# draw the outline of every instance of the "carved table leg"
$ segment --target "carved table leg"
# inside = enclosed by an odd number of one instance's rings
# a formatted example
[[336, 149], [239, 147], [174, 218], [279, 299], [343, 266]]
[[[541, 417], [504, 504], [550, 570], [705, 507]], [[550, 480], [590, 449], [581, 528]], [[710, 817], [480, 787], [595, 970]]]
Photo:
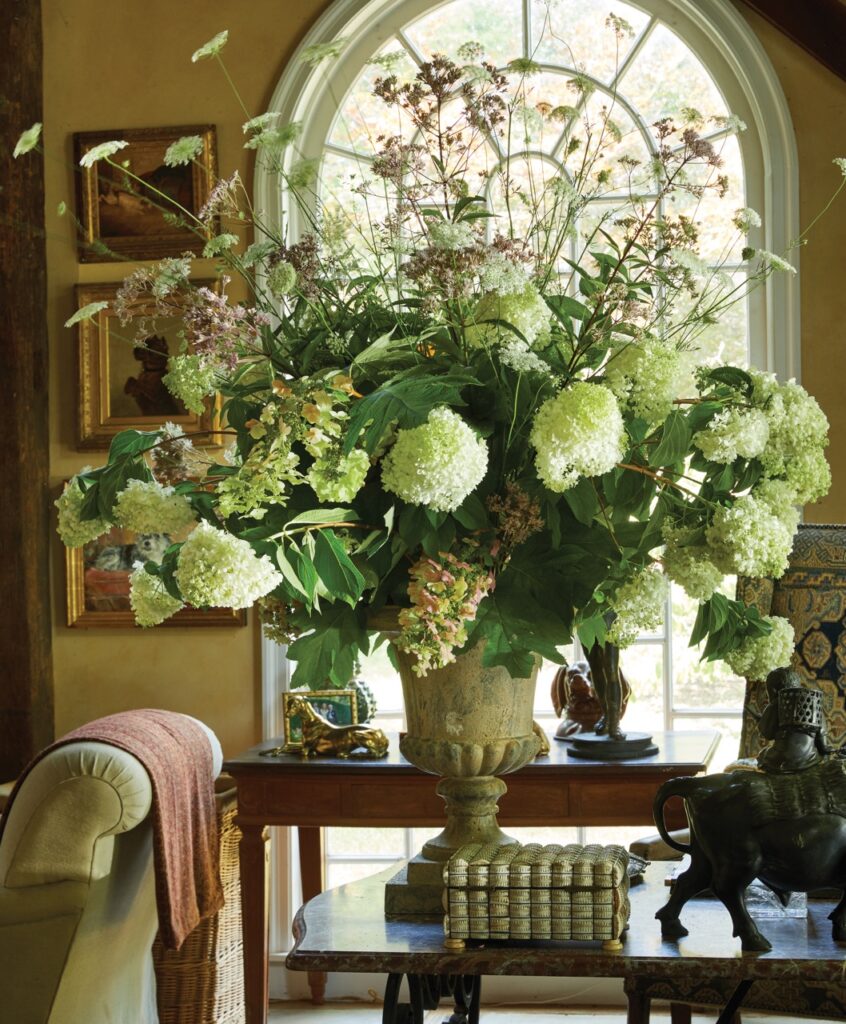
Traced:
[[246, 1024], [266, 1024], [268, 1007], [269, 940], [268, 935], [268, 881], [269, 849], [268, 845], [269, 831], [267, 827], [253, 824], [244, 824], [235, 820], [242, 832], [239, 848], [239, 857], [242, 900]]
[[717, 1020], [716, 1024], [739, 1024], [738, 1019], [740, 1006], [754, 983], [752, 980], [742, 980], [737, 986], [729, 1000]]
[[[323, 834], [321, 828], [300, 826], [298, 832], [300, 869], [304, 903], [324, 890]], [[323, 1005], [327, 977], [324, 972], [308, 971], [307, 975], [313, 1005]]]
[[673, 1002], [670, 1004], [671, 1024], [691, 1024], [691, 1020], [692, 1010], [690, 1005], [686, 1003], [679, 1003]]

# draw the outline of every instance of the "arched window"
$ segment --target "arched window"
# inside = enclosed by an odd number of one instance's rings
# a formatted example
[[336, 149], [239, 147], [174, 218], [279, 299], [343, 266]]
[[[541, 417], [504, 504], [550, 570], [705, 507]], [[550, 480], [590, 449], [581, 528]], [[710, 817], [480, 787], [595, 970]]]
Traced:
[[[532, 101], [576, 110], [575, 118], [589, 118], [603, 107], [612, 111], [618, 156], [627, 155], [648, 166], [656, 145], [653, 124], [663, 118], [684, 119], [692, 107], [706, 116], [704, 134], [718, 148], [730, 186], [725, 199], [705, 198], [677, 209], [698, 221], [702, 255], [741, 277], [744, 267], [722, 263], [735, 209], [749, 206], [761, 214], [763, 225], [750, 235], [750, 244], [780, 253], [797, 234], [796, 155], [790, 119], [778, 80], [755, 36], [728, 0], [641, 0], [638, 4], [604, 0], [480, 0], [337, 0], [307, 34], [302, 47], [335, 44], [333, 59], [313, 65], [294, 59], [280, 81], [269, 108], [303, 127], [294, 158], [318, 161], [321, 201], [348, 223], [354, 223], [365, 201], [357, 188], [370, 169], [377, 138], [397, 132], [384, 103], [373, 95], [373, 84], [388, 66], [401, 78], [412, 78], [419, 66], [437, 53], [455, 57], [463, 43], [478, 42], [491, 62], [501, 67], [515, 58], [531, 58], [541, 69], [532, 79]], [[661, 632], [644, 638], [625, 654], [624, 667], [633, 682], [636, 699], [625, 720], [629, 727], [673, 728], [720, 724], [730, 731], [739, 714], [743, 685], [713, 666], [698, 667], [697, 656], [686, 648], [693, 610], [677, 599]], [[792, 275], [776, 275], [699, 340], [707, 359], [750, 362], [785, 377], [798, 377], [798, 287]], [[542, 120], [527, 124], [519, 174], [539, 176], [566, 171], [562, 148], [568, 133]], [[256, 178], [256, 202], [272, 218], [284, 218], [294, 235], [300, 229], [298, 209], [285, 207], [278, 179], [259, 166]], [[391, 726], [400, 725], [399, 700], [385, 681], [377, 694]], [[480, 167], [495, 168], [504, 155], [491, 137], [473, 158]], [[623, 199], [614, 192], [612, 177], [608, 191], [582, 214], [586, 221]], [[338, 882], [350, 877], [339, 845], [329, 881]], [[487, 197], [494, 208], [499, 200], [491, 177]], [[745, 123], [747, 130], [735, 132], [733, 118]], [[385, 857], [403, 856], [400, 848], [386, 851]], [[371, 857], [361, 873], [374, 869]], [[574, 91], [574, 81], [589, 85]]]

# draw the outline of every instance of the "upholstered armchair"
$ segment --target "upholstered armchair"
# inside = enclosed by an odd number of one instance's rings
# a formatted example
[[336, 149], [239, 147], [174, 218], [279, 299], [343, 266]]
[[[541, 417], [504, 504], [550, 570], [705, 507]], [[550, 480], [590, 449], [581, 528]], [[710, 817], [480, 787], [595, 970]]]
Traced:
[[[779, 579], [738, 579], [738, 596], [762, 612], [786, 617], [795, 629], [795, 649], [792, 666], [798, 671], [805, 685], [822, 691], [829, 745], [839, 748], [846, 742], [846, 525], [803, 524], [799, 526], [787, 572]], [[787, 983], [755, 983], [744, 1001], [743, 1008], [822, 1020], [846, 1020], [846, 990], [794, 981]], [[718, 978], [706, 986], [685, 986], [666, 978], [642, 976], [626, 979], [630, 1024], [648, 1024], [651, 999], [671, 1000], [672, 1024], [691, 1024], [690, 1005], [725, 1005], [733, 987]], [[767, 701], [765, 682], [749, 680], [746, 687], [739, 758], [755, 758], [765, 743], [758, 730], [758, 719]]]
[[[153, 869], [150, 776], [137, 758], [110, 744], [80, 739], [50, 751], [30, 769], [10, 806], [0, 842], [0, 963], [3, 967], [3, 1019], [19, 1024], [152, 1024], [158, 1022], [152, 948], [158, 925]], [[223, 755], [215, 735], [206, 729], [212, 745], [215, 775], [220, 771]]]

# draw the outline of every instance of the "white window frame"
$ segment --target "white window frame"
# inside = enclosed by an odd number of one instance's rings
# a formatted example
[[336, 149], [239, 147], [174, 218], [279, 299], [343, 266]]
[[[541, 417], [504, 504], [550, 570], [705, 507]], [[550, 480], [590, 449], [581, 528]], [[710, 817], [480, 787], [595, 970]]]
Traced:
[[[640, 6], [678, 35], [705, 64], [723, 94], [729, 109], [746, 123], [748, 129], [739, 136], [746, 180], [746, 204], [761, 213], [764, 226], [754, 243], [773, 252], [784, 252], [799, 233], [798, 156], [789, 110], [778, 76], [755, 33], [729, 0], [649, 0]], [[274, 90], [267, 110], [278, 112], [284, 122], [300, 122], [303, 129], [298, 145], [299, 156], [320, 158], [339, 100], [345, 96], [367, 60], [409, 22], [442, 4], [429, 0], [337, 0], [313, 23]], [[777, 374], [782, 379], [801, 379], [798, 275], [773, 275], [749, 300], [750, 360], [754, 365]], [[262, 637], [262, 684], [263, 734], [268, 738], [280, 734], [279, 693], [288, 685], [289, 669], [283, 649]], [[254, 181], [255, 203], [272, 223], [286, 220], [295, 236], [300, 226], [296, 207], [286, 207], [275, 176], [258, 160]], [[290, 869], [284, 884], [277, 869], [271, 916], [271, 949], [285, 949], [284, 937], [295, 897]], [[664, 640], [664, 723], [674, 718], [713, 715], [714, 711], [680, 713], [673, 706], [671, 644]], [[337, 58], [313, 68], [298, 59], [305, 47], [332, 42], [344, 38], [345, 48]], [[290, 838], [275, 844], [274, 865], [292, 864]], [[525, 23], [531, 2], [523, 0]], [[790, 255], [798, 270], [798, 250]]]

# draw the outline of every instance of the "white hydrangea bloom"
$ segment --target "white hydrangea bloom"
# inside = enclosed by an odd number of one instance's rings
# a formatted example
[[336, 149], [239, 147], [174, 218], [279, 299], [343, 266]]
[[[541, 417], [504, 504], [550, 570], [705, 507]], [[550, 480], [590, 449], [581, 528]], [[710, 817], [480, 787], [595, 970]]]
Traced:
[[128, 482], [126, 488], [117, 495], [114, 510], [115, 522], [125, 528], [137, 533], [163, 533], [172, 535], [188, 527], [196, 521], [192, 507], [185, 497], [175, 492], [174, 487], [164, 486], [155, 481], [148, 482], [135, 479]]
[[765, 616], [764, 620], [772, 625], [772, 632], [764, 637], [745, 638], [737, 649], [729, 653], [725, 659], [732, 671], [750, 680], [757, 681], [765, 680], [772, 670], [789, 666], [793, 656], [795, 639], [793, 627], [787, 619], [780, 616]]
[[630, 646], [641, 633], [656, 629], [662, 624], [669, 580], [657, 568], [651, 567], [640, 571], [620, 586], [608, 602], [616, 616], [607, 634], [608, 641], [620, 647]]
[[531, 282], [527, 281], [520, 291], [506, 293], [486, 292], [479, 301], [474, 312], [475, 323], [465, 328], [465, 337], [469, 344], [477, 346], [508, 340], [515, 336], [508, 328], [487, 321], [504, 321], [517, 329], [528, 344], [537, 347], [542, 347], [549, 339], [552, 314], [541, 294]]
[[165, 385], [174, 396], [182, 401], [189, 411], [200, 414], [204, 411], [204, 399], [214, 393], [215, 370], [213, 365], [204, 363], [197, 354], [183, 354], [170, 357], [168, 361], [168, 373], [162, 378]]
[[688, 372], [687, 361], [683, 353], [673, 346], [654, 336], [646, 336], [635, 342], [629, 343], [610, 358], [605, 367], [606, 378], [608, 385], [617, 398], [636, 416], [651, 424], [663, 422], [671, 411], [673, 401], [680, 393]]
[[793, 493], [795, 502], [800, 505], [819, 500], [829, 492], [832, 483], [831, 470], [823, 450], [819, 448], [812, 448], [797, 452], [786, 462], [784, 477], [786, 483]]
[[135, 568], [130, 578], [130, 605], [139, 626], [148, 627], [157, 625], [177, 612], [184, 606], [182, 601], [171, 596], [165, 588], [160, 578], [147, 572], [140, 563], [136, 563]]
[[714, 564], [725, 572], [758, 577], [780, 577], [786, 569], [794, 532], [771, 508], [768, 503], [750, 494], [739, 498], [732, 507], [719, 507], [714, 514], [712, 522], [706, 529], [706, 538]]
[[78, 476], [90, 472], [91, 466], [86, 466], [67, 483], [62, 494], [54, 503], [58, 511], [58, 523], [57, 530], [64, 545], [71, 548], [80, 547], [109, 530], [112, 524], [101, 518], [82, 520], [80, 515], [85, 496], [79, 484]]
[[447, 250], [456, 250], [473, 246], [476, 240], [471, 224], [464, 222], [454, 223], [446, 221], [437, 221], [429, 225], [429, 242], [435, 248]]
[[202, 521], [182, 545], [175, 575], [176, 582], [186, 602], [196, 607], [217, 606], [237, 609], [250, 606], [259, 598], [271, 592], [283, 581], [283, 577], [273, 566], [267, 555], [257, 556], [248, 543]]
[[796, 531], [800, 517], [797, 506], [796, 493], [787, 481], [779, 479], [771, 479], [763, 478], [753, 489], [751, 493], [755, 499], [765, 504], [771, 513], [777, 517], [793, 535]]
[[339, 458], [318, 458], [310, 468], [306, 476], [307, 481], [321, 502], [350, 502], [362, 487], [370, 466], [370, 460], [367, 452], [357, 449]]
[[769, 436], [770, 430], [768, 418], [763, 411], [753, 408], [725, 407], [715, 414], [708, 426], [694, 435], [693, 442], [710, 462], [732, 464], [739, 456], [745, 459], [751, 459], [758, 456], [765, 450]]
[[616, 399], [610, 390], [600, 385], [584, 382], [577, 382], [543, 404], [536, 414], [530, 435], [530, 443], [536, 450], [536, 467], [540, 478], [549, 489], [560, 493], [575, 485], [580, 477], [601, 475], [614, 467], [622, 458], [626, 444], [626, 434], [623, 419]]
[[711, 560], [711, 552], [707, 545], [700, 543], [690, 543], [693, 531], [666, 523], [662, 531], [665, 542], [665, 548], [662, 558], [664, 572], [668, 578], [682, 587], [686, 594], [694, 600], [703, 601], [708, 600], [723, 582], [724, 574]]
[[828, 420], [817, 402], [802, 386], [791, 380], [771, 391], [764, 409], [770, 428], [769, 442], [761, 460], [768, 475], [778, 475], [785, 472], [788, 460], [798, 452], [815, 448], [822, 449], [828, 442]]
[[384, 488], [411, 504], [424, 505], [436, 511], [454, 511], [483, 479], [489, 459], [487, 445], [463, 419], [449, 407], [439, 407], [430, 412], [426, 423], [414, 428], [398, 430], [396, 441], [382, 461], [382, 481]]

